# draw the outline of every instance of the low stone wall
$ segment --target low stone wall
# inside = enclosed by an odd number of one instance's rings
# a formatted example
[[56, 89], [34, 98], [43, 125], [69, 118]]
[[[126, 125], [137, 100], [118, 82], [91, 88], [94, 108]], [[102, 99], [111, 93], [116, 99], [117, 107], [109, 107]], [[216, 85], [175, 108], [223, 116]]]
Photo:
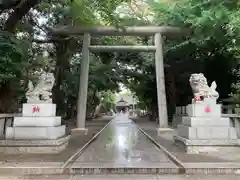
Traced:
[[186, 115], [186, 106], [177, 106], [175, 110], [175, 114], [173, 116], [172, 122], [172, 126], [173, 128], [177, 128], [177, 125], [182, 123], [182, 116]]
[[0, 139], [5, 139], [5, 131], [6, 127], [8, 127], [12, 126], [13, 118], [15, 117], [22, 116], [20, 115], [22, 114], [18, 113], [13, 114], [15, 113], [11, 114], [0, 114]]

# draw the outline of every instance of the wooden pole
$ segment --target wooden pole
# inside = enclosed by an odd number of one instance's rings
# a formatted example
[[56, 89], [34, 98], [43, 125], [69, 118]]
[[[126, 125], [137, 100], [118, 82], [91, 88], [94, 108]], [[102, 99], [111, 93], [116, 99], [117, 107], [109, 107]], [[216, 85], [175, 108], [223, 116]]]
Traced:
[[166, 93], [165, 88], [164, 69], [163, 51], [162, 42], [162, 37], [161, 33], [156, 33], [155, 36], [155, 44], [156, 48], [155, 57], [156, 78], [157, 85], [157, 89], [158, 107], [159, 127], [160, 128], [168, 128], [168, 117], [167, 112]]
[[89, 48], [91, 37], [89, 33], [85, 33], [84, 36], [83, 40], [83, 44], [82, 55], [83, 59], [81, 63], [80, 81], [79, 85], [79, 89], [77, 109], [77, 128], [81, 129], [85, 129], [86, 111], [87, 101], [88, 83], [89, 72], [90, 54]]

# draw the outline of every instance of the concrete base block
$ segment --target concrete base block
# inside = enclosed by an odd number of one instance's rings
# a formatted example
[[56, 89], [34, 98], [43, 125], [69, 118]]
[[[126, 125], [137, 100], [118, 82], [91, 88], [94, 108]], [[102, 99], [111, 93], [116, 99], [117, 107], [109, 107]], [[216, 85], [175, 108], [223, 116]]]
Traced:
[[208, 152], [219, 152], [219, 151], [233, 147], [233, 148], [237, 146], [238, 145], [238, 141], [237, 139], [233, 140], [191, 140], [178, 136], [173, 136], [175, 143], [179, 148], [184, 149], [185, 152], [189, 154], [210, 153]]
[[183, 125], [178, 125], [178, 127], [177, 131], [179, 136], [185, 138], [189, 139], [206, 140], [225, 140], [237, 139], [237, 135], [236, 131], [234, 127], [227, 127], [221, 126], [223, 127], [213, 126], [209, 126], [203, 127], [205, 126], [195, 127], [190, 127]]
[[54, 140], [1, 140], [0, 143], [0, 153], [11, 154], [54, 154], [59, 153], [67, 148], [71, 135]]
[[64, 136], [66, 132], [66, 126], [64, 125], [60, 126], [54, 127], [7, 127], [6, 130], [6, 139], [32, 140], [38, 140], [57, 139]]
[[193, 117], [183, 116], [182, 119], [182, 124], [188, 126], [192, 127], [211, 126], [223, 127], [227, 127], [231, 126], [230, 119], [228, 118], [220, 118], [204, 117]]
[[162, 136], [161, 135], [169, 132], [173, 132], [174, 130], [170, 128], [157, 128], [157, 132], [158, 136]]
[[84, 128], [74, 128], [76, 129], [71, 129], [71, 135], [87, 135], [88, 133], [88, 129]]
[[46, 127], [61, 126], [61, 118], [60, 116], [56, 116], [54, 117], [14, 117], [14, 122], [13, 126], [16, 127]]

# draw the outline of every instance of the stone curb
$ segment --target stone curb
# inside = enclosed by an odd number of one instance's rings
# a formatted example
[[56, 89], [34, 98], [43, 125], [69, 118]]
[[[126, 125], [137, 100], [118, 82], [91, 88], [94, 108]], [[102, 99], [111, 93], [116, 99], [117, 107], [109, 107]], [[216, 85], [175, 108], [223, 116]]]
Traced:
[[[70, 168], [50, 167], [1, 167], [0, 170], [0, 174], [3, 175], [55, 175], [59, 175], [63, 174], [68, 175], [77, 175], [75, 174], [84, 175], [91, 175], [112, 174], [181, 174], [180, 168], [126, 168], [118, 167], [120, 168]], [[201, 175], [209, 175], [207, 174], [216, 175], [233, 175], [240, 174], [240, 169], [238, 168], [233, 167], [229, 167], [225, 166], [227, 167], [205, 167], [207, 168], [202, 167], [196, 168], [198, 167], [189, 168], [185, 168], [185, 173], [183, 174], [194, 175], [198, 174]]]
[[126, 168], [121, 167], [117, 168], [68, 168], [64, 169], [63, 175], [64, 174], [81, 174], [86, 175], [86, 174], [90, 175], [107, 174], [179, 174], [179, 172], [178, 168]]
[[3, 175], [13, 175], [11, 174], [18, 175], [58, 175], [62, 174], [69, 175], [73, 175], [77, 174], [82, 175], [90, 175], [111, 174], [179, 174], [179, 172], [178, 168], [121, 168], [123, 167], [117, 168], [67, 168], [47, 167], [6, 167], [4, 168], [0, 168], [0, 174]]

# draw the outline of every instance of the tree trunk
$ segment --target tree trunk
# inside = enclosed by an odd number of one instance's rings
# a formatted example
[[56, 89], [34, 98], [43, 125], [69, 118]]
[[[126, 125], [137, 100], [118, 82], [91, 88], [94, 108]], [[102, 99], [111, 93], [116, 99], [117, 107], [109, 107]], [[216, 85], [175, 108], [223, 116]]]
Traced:
[[14, 99], [15, 99], [14, 93], [14, 88], [11, 82], [9, 81], [1, 85], [0, 94], [0, 113], [9, 113], [14, 112], [14, 109], [13, 108], [15, 103]]
[[176, 102], [175, 95], [175, 85], [173, 73], [171, 72], [169, 68], [166, 68], [165, 70], [165, 74], [166, 90], [167, 105], [168, 109], [168, 116], [170, 120], [173, 114], [174, 114]]
[[151, 110], [150, 121], [157, 121], [158, 115], [158, 103], [156, 101], [152, 101], [151, 106]]
[[[31, 8], [38, 4], [39, 0], [25, 0], [21, 2], [9, 16], [6, 21], [4, 26], [4, 30], [13, 34], [19, 21], [28, 13]], [[10, 81], [5, 82], [7, 83], [1, 84], [0, 95], [0, 112], [5, 113], [10, 112], [14, 112], [17, 110], [13, 107], [16, 105], [15, 94], [14, 82]]]
[[13, 33], [16, 28], [17, 25], [20, 20], [29, 12], [32, 7], [36, 6], [39, 2], [39, 0], [23, 0], [17, 7], [9, 16], [5, 23], [4, 28], [4, 30], [9, 32]]
[[65, 119], [71, 119], [75, 118], [74, 109], [76, 108], [74, 108], [76, 104], [76, 102], [77, 102], [75, 97], [69, 96], [71, 97], [68, 97], [66, 105], [67, 109], [66, 110], [66, 115]]
[[87, 119], [93, 119], [95, 114], [96, 107], [98, 106], [98, 102], [96, 105], [97, 94], [97, 90], [94, 90], [93, 93], [88, 93], [87, 108], [86, 115]]
[[52, 91], [53, 93], [53, 102], [57, 104], [57, 113], [59, 114], [61, 110], [64, 110], [64, 100], [65, 94], [63, 90], [62, 85], [63, 82], [66, 77], [66, 75], [69, 70], [69, 61], [70, 55], [68, 51], [68, 42], [60, 42], [56, 43], [56, 64], [54, 74], [55, 80], [55, 84]]

